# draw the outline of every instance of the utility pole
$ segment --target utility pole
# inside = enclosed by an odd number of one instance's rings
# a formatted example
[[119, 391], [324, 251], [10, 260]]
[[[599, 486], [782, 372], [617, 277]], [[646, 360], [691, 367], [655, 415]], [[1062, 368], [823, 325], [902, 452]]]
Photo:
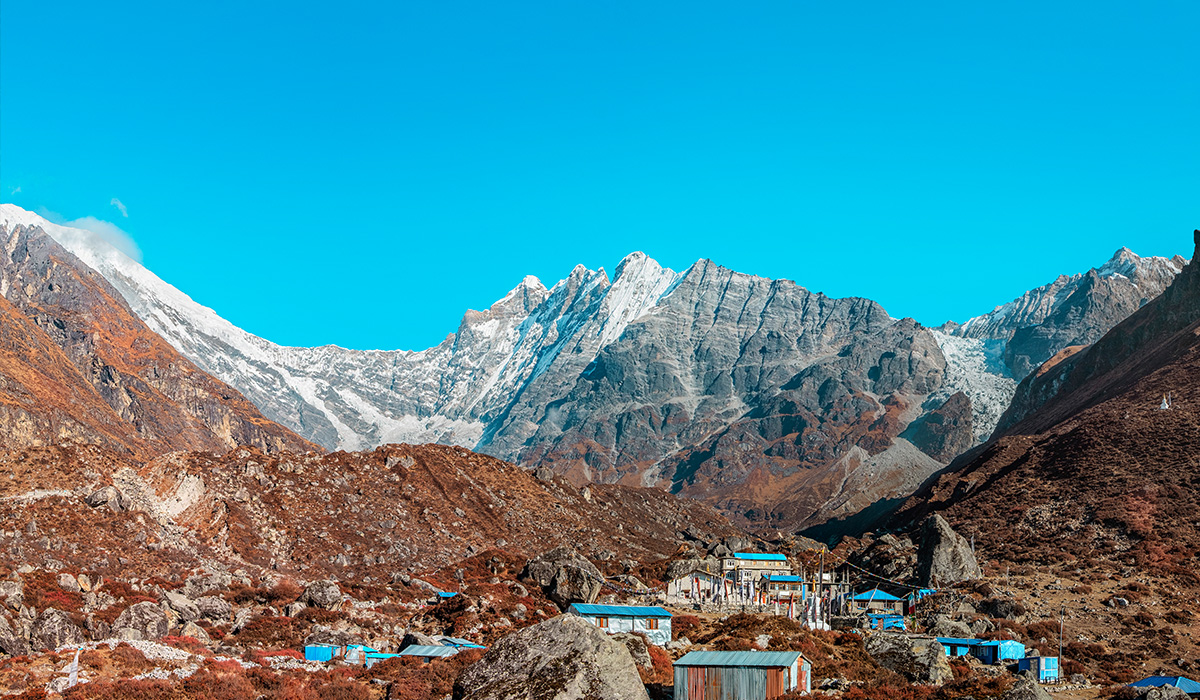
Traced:
[[1059, 670], [1059, 675], [1061, 680], [1061, 671], [1063, 663], [1062, 655], [1063, 645], [1063, 633], [1065, 613], [1065, 602], [1060, 609], [1060, 623], [1059, 646], [1058, 660]]

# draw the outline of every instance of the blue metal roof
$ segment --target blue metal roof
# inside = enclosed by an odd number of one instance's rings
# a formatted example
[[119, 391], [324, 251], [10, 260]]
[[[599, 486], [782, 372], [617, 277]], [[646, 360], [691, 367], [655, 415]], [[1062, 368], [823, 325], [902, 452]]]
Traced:
[[757, 561], [786, 561], [785, 555], [781, 554], [759, 553], [748, 553], [738, 552], [733, 555], [735, 558], [744, 560]]
[[448, 646], [474, 648], [487, 648], [482, 645], [477, 644], [464, 639], [445, 636], [439, 638], [443, 645]]
[[859, 601], [868, 601], [872, 600], [885, 601], [900, 601], [901, 599], [893, 595], [877, 589], [873, 589], [870, 591], [860, 593], [852, 597], [852, 600]]
[[661, 607], [613, 605], [572, 604], [569, 609], [581, 615], [611, 617], [667, 618], [671, 618], [673, 614]]
[[1184, 692], [1190, 694], [1200, 693], [1200, 683], [1194, 680], [1185, 677], [1177, 676], [1153, 676], [1128, 684], [1132, 687], [1156, 687], [1168, 685], [1178, 688]]
[[937, 641], [943, 645], [962, 646], [970, 646], [979, 644], [983, 641], [978, 639], [959, 638], [937, 637]]
[[800, 652], [790, 651], [693, 651], [686, 654], [674, 663], [675, 666], [685, 666], [708, 667], [716, 666], [729, 667], [783, 667], [792, 665], [802, 656]]
[[769, 581], [780, 582], [801, 582], [801, 577], [797, 575], [775, 575], [769, 574], [764, 577]]
[[459, 594], [456, 592], [450, 592], [440, 591], [436, 594], [442, 598], [451, 598]]
[[449, 657], [457, 654], [459, 650], [455, 647], [441, 646], [412, 645], [400, 651], [398, 656], [438, 657]]

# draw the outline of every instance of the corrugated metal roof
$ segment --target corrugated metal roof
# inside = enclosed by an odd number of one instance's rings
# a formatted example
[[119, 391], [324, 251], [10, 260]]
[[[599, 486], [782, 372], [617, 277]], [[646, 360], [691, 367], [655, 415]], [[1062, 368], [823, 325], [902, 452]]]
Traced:
[[756, 561], [786, 561], [785, 555], [781, 554], [759, 553], [749, 553], [740, 552], [734, 553], [734, 557], [738, 559]]
[[1178, 688], [1184, 692], [1190, 694], [1200, 693], [1200, 683], [1194, 680], [1185, 677], [1177, 676], [1153, 676], [1128, 684], [1132, 687], [1156, 687], [1168, 685]]
[[980, 644], [982, 640], [976, 639], [960, 638], [936, 637], [937, 641], [943, 645], [970, 646]]
[[900, 601], [901, 599], [893, 595], [877, 589], [858, 594], [852, 597], [852, 600], [859, 601], [867, 601], [871, 600], [886, 601]]
[[569, 608], [581, 615], [615, 617], [669, 618], [673, 615], [663, 607], [581, 604], [573, 604]]
[[477, 644], [468, 640], [446, 636], [436, 637], [443, 645], [459, 647], [480, 648], [487, 648], [482, 645]]
[[802, 656], [800, 652], [788, 651], [693, 651], [686, 654], [678, 660], [674, 662], [674, 666], [699, 666], [760, 667], [780, 667], [791, 666], [796, 660]]
[[455, 647], [441, 646], [412, 645], [399, 652], [399, 656], [439, 657], [448, 657], [457, 654], [459, 650]]
[[770, 581], [779, 582], [801, 582], [801, 577], [797, 575], [775, 575], [769, 574], [764, 577]]

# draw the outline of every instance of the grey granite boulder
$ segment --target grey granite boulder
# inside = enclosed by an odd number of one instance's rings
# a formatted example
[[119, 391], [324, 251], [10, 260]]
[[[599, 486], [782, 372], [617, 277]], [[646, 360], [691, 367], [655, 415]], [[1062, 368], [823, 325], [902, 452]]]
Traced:
[[648, 700], [648, 695], [627, 647], [578, 616], [563, 615], [524, 629], [504, 637], [489, 648], [480, 661], [464, 669], [454, 687], [453, 700]]

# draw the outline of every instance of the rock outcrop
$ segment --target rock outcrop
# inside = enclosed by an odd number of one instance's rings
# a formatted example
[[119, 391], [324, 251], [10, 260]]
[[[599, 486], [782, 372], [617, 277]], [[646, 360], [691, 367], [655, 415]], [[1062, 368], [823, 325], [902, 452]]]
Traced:
[[564, 610], [573, 603], [594, 603], [599, 594], [603, 577], [597, 567], [570, 547], [563, 546], [540, 555], [529, 561], [522, 573], [521, 577], [542, 587], [547, 596]]
[[453, 700], [542, 700], [548, 698], [559, 700], [649, 700], [634, 662], [626, 646], [579, 617], [564, 615], [521, 630], [505, 637], [489, 648], [480, 661], [464, 669], [454, 688]]
[[30, 631], [31, 648], [36, 651], [53, 650], [66, 645], [83, 643], [86, 638], [83, 629], [73, 623], [68, 613], [51, 608], [47, 608], [38, 616]]
[[1024, 674], [1020, 674], [1017, 678], [1016, 682], [1012, 688], [1001, 696], [1001, 700], [1051, 700], [1052, 696], [1034, 679]]
[[920, 543], [917, 558], [917, 581], [920, 586], [942, 586], [962, 581], [982, 578], [982, 573], [968, 541], [956, 533], [946, 520], [939, 515], [933, 515], [923, 521], [918, 535]]
[[342, 599], [342, 592], [336, 581], [313, 581], [304, 590], [301, 601], [309, 605], [327, 610], [335, 610], [341, 607]]
[[113, 633], [121, 639], [136, 640], [157, 640], [168, 634], [170, 627], [168, 617], [158, 604], [146, 601], [134, 604], [122, 611], [115, 621], [112, 627]]
[[911, 682], [941, 684], [953, 678], [953, 673], [943, 647], [935, 639], [915, 638], [900, 634], [878, 632], [869, 636], [865, 644], [866, 652], [881, 666], [898, 673]]

